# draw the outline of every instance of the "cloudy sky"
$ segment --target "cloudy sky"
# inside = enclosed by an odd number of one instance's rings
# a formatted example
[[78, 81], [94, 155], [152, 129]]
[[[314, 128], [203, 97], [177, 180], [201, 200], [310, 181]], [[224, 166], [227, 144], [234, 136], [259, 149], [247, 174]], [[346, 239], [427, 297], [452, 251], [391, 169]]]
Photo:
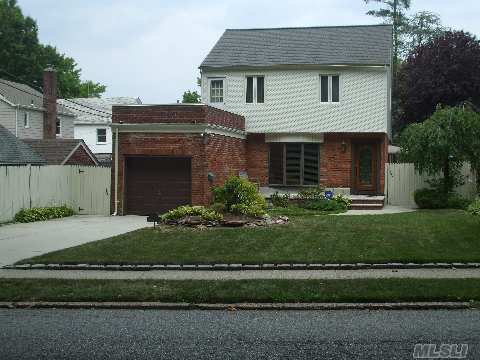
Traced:
[[[175, 102], [186, 89], [199, 90], [196, 85], [196, 79], [199, 73], [198, 66], [226, 28], [274, 27], [367, 24], [379, 23], [378, 19], [365, 15], [366, 10], [375, 6], [365, 4], [363, 0], [275, 0], [267, 1], [257, 0], [215, 1], [109, 0], [17, 0], [24, 13], [36, 19], [38, 24], [40, 41], [56, 46], [59, 50], [74, 58], [82, 69], [82, 79], [90, 79], [107, 85], [107, 96], [138, 96], [146, 103], [164, 103]], [[468, 31], [480, 36], [480, 0], [413, 0], [412, 12], [423, 10], [433, 11], [440, 15], [445, 26]]]

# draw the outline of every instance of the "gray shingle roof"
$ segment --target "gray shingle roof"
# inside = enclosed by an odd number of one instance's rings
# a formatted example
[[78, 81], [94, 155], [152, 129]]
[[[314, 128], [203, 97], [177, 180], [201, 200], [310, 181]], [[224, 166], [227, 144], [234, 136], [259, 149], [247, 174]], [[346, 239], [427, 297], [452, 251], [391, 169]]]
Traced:
[[[0, 79], [0, 97], [3, 97], [7, 100], [15, 105], [27, 106], [36, 109], [43, 110], [43, 94], [37, 90], [29, 86], [24, 84], [3, 79]], [[61, 104], [57, 101], [58, 106], [57, 108], [57, 112], [65, 115], [69, 115], [73, 116], [73, 113], [66, 107]]]
[[112, 105], [136, 105], [141, 104], [141, 100], [139, 98], [125, 97], [113, 97], [111, 98], [77, 98], [65, 100], [66, 99], [60, 99], [57, 101], [61, 104], [67, 105], [72, 112], [76, 114], [75, 124], [111, 124]]
[[390, 64], [391, 60], [392, 36], [392, 25], [364, 25], [362, 26], [342, 26], [320, 27], [289, 28], [251, 29], [227, 29], [201, 64], [199, 68], [248, 67], [259, 67], [279, 65], [329, 65], [333, 64], [354, 65], [379, 65]]
[[[29, 145], [32, 149], [43, 157], [46, 161], [47, 165], [61, 165], [67, 158], [76, 147], [81, 143], [87, 148], [83, 140], [81, 139], [24, 139], [23, 141]], [[94, 157], [94, 156], [89, 150], [90, 155]]]
[[28, 145], [16, 137], [7, 129], [0, 125], [0, 165], [21, 165], [32, 164], [39, 165], [44, 164], [47, 162]]

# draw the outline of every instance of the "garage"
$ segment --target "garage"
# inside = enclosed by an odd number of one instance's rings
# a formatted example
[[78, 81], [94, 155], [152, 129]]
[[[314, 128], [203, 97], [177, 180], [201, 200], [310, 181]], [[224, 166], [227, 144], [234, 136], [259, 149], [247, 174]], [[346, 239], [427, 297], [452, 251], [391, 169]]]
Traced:
[[177, 206], [191, 204], [191, 159], [183, 157], [173, 157], [152, 156], [148, 157], [126, 157], [126, 182], [125, 186], [126, 190], [125, 198], [126, 202], [126, 210], [128, 214], [146, 215], [153, 214], [160, 214]]

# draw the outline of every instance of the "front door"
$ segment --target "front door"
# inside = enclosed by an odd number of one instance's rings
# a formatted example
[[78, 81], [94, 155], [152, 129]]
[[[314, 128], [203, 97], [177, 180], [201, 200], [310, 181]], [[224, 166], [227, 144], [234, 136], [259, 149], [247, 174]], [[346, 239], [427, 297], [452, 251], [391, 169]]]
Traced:
[[357, 143], [354, 147], [353, 161], [354, 171], [354, 179], [353, 183], [354, 187], [354, 192], [358, 194], [374, 194], [377, 192], [378, 174], [378, 145], [375, 143]]

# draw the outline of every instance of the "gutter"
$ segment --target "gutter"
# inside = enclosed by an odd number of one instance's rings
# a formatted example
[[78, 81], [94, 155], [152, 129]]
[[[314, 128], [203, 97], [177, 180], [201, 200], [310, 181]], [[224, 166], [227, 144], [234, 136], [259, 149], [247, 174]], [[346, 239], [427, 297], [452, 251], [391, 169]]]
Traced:
[[19, 106], [18, 104], [15, 108], [15, 135], [18, 139], [18, 112]]

